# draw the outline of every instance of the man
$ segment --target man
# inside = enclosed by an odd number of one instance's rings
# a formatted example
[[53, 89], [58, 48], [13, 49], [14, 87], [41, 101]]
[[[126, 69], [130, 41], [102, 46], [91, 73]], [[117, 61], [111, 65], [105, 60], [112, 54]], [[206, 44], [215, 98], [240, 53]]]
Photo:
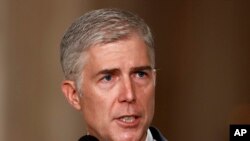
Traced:
[[155, 81], [156, 77], [153, 42], [152, 36], [149, 28], [141, 18], [127, 11], [116, 9], [101, 9], [87, 13], [75, 21], [66, 32], [61, 43], [61, 63], [65, 75], [65, 79], [62, 84], [62, 90], [69, 103], [76, 109], [83, 113], [83, 118], [86, 122], [88, 134], [84, 136], [79, 140], [122, 141], [167, 141], [156, 128], [149, 127], [153, 118], [155, 101]]

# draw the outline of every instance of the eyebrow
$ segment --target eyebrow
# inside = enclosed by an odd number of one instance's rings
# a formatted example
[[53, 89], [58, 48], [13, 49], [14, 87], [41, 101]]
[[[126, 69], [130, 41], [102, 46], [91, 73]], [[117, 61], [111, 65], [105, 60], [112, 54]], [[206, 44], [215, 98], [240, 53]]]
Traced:
[[131, 71], [135, 71], [146, 70], [152, 70], [154, 69], [150, 66], [138, 66], [140, 67], [135, 67], [131, 69]]
[[[96, 75], [97, 76], [101, 74], [113, 74], [121, 71], [120, 70], [119, 68], [111, 68], [109, 69], [104, 69], [98, 72]], [[138, 67], [134, 67], [129, 70], [132, 72], [144, 70], [152, 70], [154, 69], [150, 66], [140, 66]]]
[[112, 68], [110, 69], [104, 69], [100, 71], [96, 74], [96, 76], [100, 74], [114, 74], [114, 73], [119, 71], [119, 69], [117, 68]]

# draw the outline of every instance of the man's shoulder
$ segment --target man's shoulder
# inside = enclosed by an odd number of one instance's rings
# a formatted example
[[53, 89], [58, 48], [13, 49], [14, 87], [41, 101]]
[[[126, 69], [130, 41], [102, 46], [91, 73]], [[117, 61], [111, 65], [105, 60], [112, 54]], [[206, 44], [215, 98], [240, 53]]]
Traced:
[[151, 133], [154, 139], [154, 140], [159, 141], [167, 141], [167, 140], [163, 135], [157, 128], [153, 127], [149, 127]]

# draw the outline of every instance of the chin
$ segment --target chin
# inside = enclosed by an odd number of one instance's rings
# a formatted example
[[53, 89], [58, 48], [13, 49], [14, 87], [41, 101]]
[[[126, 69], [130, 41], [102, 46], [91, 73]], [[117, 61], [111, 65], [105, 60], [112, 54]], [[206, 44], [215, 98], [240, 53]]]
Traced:
[[114, 140], [115, 141], [139, 141], [139, 139], [137, 137], [133, 136], [128, 136], [124, 137], [119, 137]]
[[117, 137], [116, 135], [114, 141], [138, 141], [142, 140], [143, 136], [143, 135], [140, 131], [139, 133], [137, 132], [129, 132], [125, 133], [121, 133], [119, 136], [117, 133]]

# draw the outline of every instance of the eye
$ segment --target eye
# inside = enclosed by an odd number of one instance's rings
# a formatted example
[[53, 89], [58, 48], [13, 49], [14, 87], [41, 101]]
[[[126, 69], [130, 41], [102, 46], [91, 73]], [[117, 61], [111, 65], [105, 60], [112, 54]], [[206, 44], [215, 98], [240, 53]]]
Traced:
[[147, 73], [142, 71], [137, 71], [136, 73], [136, 77], [141, 78], [142, 78], [146, 77]]
[[107, 82], [112, 80], [112, 75], [111, 74], [107, 74], [100, 80], [105, 81]]

